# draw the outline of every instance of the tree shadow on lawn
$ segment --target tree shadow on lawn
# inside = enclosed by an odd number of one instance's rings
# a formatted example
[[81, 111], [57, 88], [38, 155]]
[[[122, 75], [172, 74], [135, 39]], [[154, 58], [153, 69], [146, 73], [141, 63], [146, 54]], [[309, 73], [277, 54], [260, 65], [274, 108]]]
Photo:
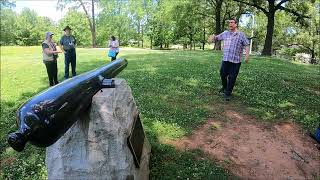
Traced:
[[[7, 142], [7, 135], [12, 132], [16, 131], [18, 128], [16, 122], [16, 113], [18, 108], [29, 99], [34, 95], [34, 92], [24, 92], [21, 96], [17, 101], [9, 101], [1, 100], [1, 121], [0, 132], [1, 130], [0, 139], [0, 159], [1, 157], [0, 166], [0, 178], [7, 179], [23, 179], [27, 178], [34, 179], [44, 179], [43, 175], [45, 172], [44, 159], [45, 149], [33, 146], [28, 142], [23, 152], [18, 153], [11, 148]], [[46, 88], [39, 88], [39, 92]]]
[[[147, 133], [153, 147], [153, 155], [151, 161], [151, 177], [155, 179], [159, 177], [163, 177], [162, 179], [188, 178], [193, 177], [197, 179], [202, 179], [208, 177], [227, 177], [227, 173], [205, 158], [200, 156], [198, 152], [188, 152], [184, 153], [176, 151], [175, 149], [167, 145], [162, 144], [158, 142], [158, 138], [149, 133]], [[5, 111], [6, 126], [2, 126], [4, 134], [2, 135], [1, 142], [1, 149], [2, 157], [8, 158], [18, 156], [15, 160], [7, 164], [9, 168], [2, 169], [6, 177], [15, 177], [10, 175], [24, 174], [28, 175], [29, 174], [22, 169], [15, 169], [18, 164], [26, 168], [21, 162], [26, 161], [30, 161], [30, 158], [36, 158], [36, 160], [41, 161], [42, 166], [44, 166], [44, 148], [37, 148], [28, 144], [25, 150], [21, 153], [12, 152], [12, 150], [6, 142], [6, 138], [7, 132], [16, 130], [17, 128], [15, 124], [15, 117], [16, 109], [22, 104], [30, 98], [35, 95], [34, 92], [24, 92], [16, 102], [2, 102], [2, 107], [4, 107]], [[90, 62], [82, 63], [82, 68], [78, 70], [79, 74], [83, 73], [95, 68], [101, 64], [102, 66], [104, 63], [100, 61], [92, 61]], [[184, 101], [185, 93], [180, 94], [179, 90], [174, 90], [174, 96], [180, 96], [180, 100]], [[145, 76], [147, 73], [143, 69], [138, 76]], [[175, 81], [170, 84], [170, 88], [165, 90], [171, 92], [172, 87], [176, 81]], [[47, 87], [42, 87], [35, 92], [40, 92], [47, 89]], [[42, 80], [46, 85], [48, 81], [46, 75]], [[32, 172], [40, 175], [41, 173], [35, 168]], [[144, 99], [143, 91], [139, 91], [139, 96]], [[168, 101], [163, 99], [159, 105], [161, 106]], [[34, 152], [41, 155], [36, 157], [30, 155]], [[179, 122], [172, 119], [167, 121], [170, 123]], [[137, 82], [132, 78], [128, 78], [128, 81]], [[177, 81], [184, 81], [184, 78], [177, 78]], [[190, 112], [187, 114], [200, 114], [195, 112]], [[177, 108], [181, 115], [184, 112]], [[138, 83], [144, 83], [139, 81], [144, 80], [140, 78]], [[191, 108], [198, 110], [190, 104]], [[156, 130], [152, 130], [148, 132], [156, 132]], [[156, 81], [158, 78], [152, 76]], [[193, 87], [192, 83], [191, 85], [183, 85]], [[189, 109], [189, 105], [187, 104], [186, 108]], [[150, 113], [145, 113], [146, 117]], [[170, 113], [165, 116], [170, 117]], [[163, 157], [167, 161], [162, 161]], [[187, 102], [181, 102], [182, 105]], [[157, 113], [163, 113], [163, 110]], [[149, 110], [144, 110], [142, 111], [146, 112]], [[150, 114], [152, 118], [154, 114]], [[167, 158], [171, 156], [171, 160]], [[149, 128], [155, 128], [155, 126]], [[186, 117], [181, 117], [185, 119]]]
[[[150, 179], [184, 179], [188, 178], [199, 179], [215, 178], [226, 179], [231, 175], [228, 172], [207, 158], [204, 154], [199, 151], [181, 152], [169, 145], [161, 144], [158, 140], [154, 127], [145, 127], [148, 129], [147, 136], [152, 145], [152, 154], [150, 164]], [[6, 178], [36, 178], [43, 177], [45, 166], [44, 162], [45, 156], [45, 148], [40, 148], [33, 146], [28, 143], [24, 151], [18, 153], [11, 149], [6, 142], [6, 132], [15, 131], [17, 128], [15, 124], [15, 113], [18, 106], [16, 102], [1, 102], [3, 107], [6, 121], [6, 126], [0, 126], [3, 133], [1, 139], [1, 156], [2, 162], [0, 167], [2, 176]], [[22, 102], [29, 98], [34, 93], [24, 93], [18, 102]]]
[[[201, 153], [192, 151], [184, 152], [180, 152], [176, 150], [171, 146], [162, 142], [168, 139], [175, 139], [189, 134], [194, 128], [199, 126], [206, 121], [208, 117], [216, 116], [220, 110], [211, 103], [224, 103], [221, 97], [219, 97], [217, 91], [220, 84], [219, 73], [220, 60], [213, 60], [208, 57], [203, 59], [197, 54], [191, 57], [187, 54], [183, 54], [173, 57], [168, 53], [158, 54], [136, 55], [128, 55], [129, 66], [121, 72], [118, 77], [126, 79], [132, 90], [138, 106], [142, 114], [142, 120], [153, 149], [151, 163], [151, 177], [155, 179], [162, 177], [161, 179], [169, 179], [193, 177], [196, 179], [207, 178], [202, 172], [211, 173], [210, 169], [216, 169], [216, 165], [207, 160]], [[99, 60], [94, 61], [86, 61], [78, 64], [78, 74], [80, 74], [99, 67], [107, 62]], [[236, 102], [241, 100], [242, 93], [236, 96]], [[26, 93], [22, 99], [33, 95]], [[213, 172], [213, 176], [221, 174]], [[47, 82], [47, 78], [43, 78], [43, 81]], [[13, 104], [15, 102], [9, 102], [8, 105]], [[175, 62], [170, 58], [177, 59]]]
[[[161, 144], [157, 142], [152, 142], [152, 150], [150, 164], [150, 179], [213, 179], [229, 179], [234, 176], [222, 167], [217, 164], [216, 162], [209, 158], [200, 150], [180, 151], [176, 149], [171, 145]], [[149, 137], [151, 136], [148, 135], [149, 139], [154, 139]]]
[[[7, 137], [8, 133], [15, 131], [18, 129], [17, 124], [16, 114], [18, 109], [19, 108], [26, 102], [32, 98], [35, 94], [34, 92], [23, 92], [19, 98], [15, 101], [1, 100], [1, 125], [0, 130], [1, 128], [0, 148], [0, 152], [3, 152], [9, 145], [7, 142]], [[47, 87], [42, 87], [35, 91], [37, 92], [41, 92], [47, 89], [45, 88]]]

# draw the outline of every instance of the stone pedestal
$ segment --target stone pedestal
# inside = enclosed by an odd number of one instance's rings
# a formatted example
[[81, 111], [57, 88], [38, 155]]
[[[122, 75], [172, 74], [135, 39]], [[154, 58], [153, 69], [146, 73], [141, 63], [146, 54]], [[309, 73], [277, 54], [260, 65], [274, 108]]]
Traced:
[[121, 180], [130, 179], [143, 180], [149, 178], [149, 161], [151, 149], [150, 145], [146, 137], [144, 139], [142, 154], [139, 168], [135, 167], [133, 156], [127, 144], [127, 139], [132, 129], [134, 119], [138, 112], [130, 88], [124, 79], [115, 79], [116, 88], [101, 89], [92, 99], [92, 105], [88, 113], [86, 113], [54, 144], [47, 148], [46, 157], [46, 164], [48, 171], [48, 179], [74, 179], [78, 180], [83, 179], [117, 179]]

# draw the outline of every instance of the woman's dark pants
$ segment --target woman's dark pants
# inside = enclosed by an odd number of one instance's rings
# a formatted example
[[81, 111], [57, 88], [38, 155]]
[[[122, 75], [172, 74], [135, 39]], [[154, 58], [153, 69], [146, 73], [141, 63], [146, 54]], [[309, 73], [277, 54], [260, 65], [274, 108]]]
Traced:
[[44, 61], [44, 63], [46, 67], [49, 80], [50, 87], [51, 86], [52, 86], [59, 83], [57, 79], [57, 71], [58, 73], [57, 65], [57, 61], [55, 60], [53, 61]]

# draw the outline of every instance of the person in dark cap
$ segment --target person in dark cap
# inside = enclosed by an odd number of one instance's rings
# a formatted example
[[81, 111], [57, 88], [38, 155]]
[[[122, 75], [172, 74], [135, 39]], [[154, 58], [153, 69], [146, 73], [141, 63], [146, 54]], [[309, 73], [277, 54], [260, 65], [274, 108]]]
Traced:
[[68, 26], [67, 26], [63, 29], [65, 33], [62, 37], [61, 36], [60, 43], [61, 49], [63, 52], [65, 56], [65, 71], [64, 78], [67, 79], [69, 78], [69, 64], [71, 64], [72, 75], [73, 77], [76, 76], [76, 52], [75, 48], [76, 44], [76, 40], [74, 36], [71, 33], [71, 28]]
[[57, 74], [58, 70], [57, 67], [57, 63], [58, 53], [62, 53], [62, 52], [57, 50], [56, 47], [56, 46], [52, 39], [53, 33], [51, 32], [46, 32], [45, 35], [45, 39], [42, 43], [42, 47], [43, 61], [46, 67], [50, 86], [53, 86], [59, 83], [57, 78]]

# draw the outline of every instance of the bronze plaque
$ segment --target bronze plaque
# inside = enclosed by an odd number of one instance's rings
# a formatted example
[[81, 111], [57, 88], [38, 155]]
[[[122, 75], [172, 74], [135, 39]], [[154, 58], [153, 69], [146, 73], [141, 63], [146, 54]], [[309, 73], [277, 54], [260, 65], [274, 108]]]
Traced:
[[139, 114], [137, 114], [137, 115], [134, 119], [134, 121], [131, 132], [128, 138], [128, 145], [133, 155], [135, 164], [139, 169], [140, 165], [144, 141], [145, 136], [142, 124], [140, 120]]

